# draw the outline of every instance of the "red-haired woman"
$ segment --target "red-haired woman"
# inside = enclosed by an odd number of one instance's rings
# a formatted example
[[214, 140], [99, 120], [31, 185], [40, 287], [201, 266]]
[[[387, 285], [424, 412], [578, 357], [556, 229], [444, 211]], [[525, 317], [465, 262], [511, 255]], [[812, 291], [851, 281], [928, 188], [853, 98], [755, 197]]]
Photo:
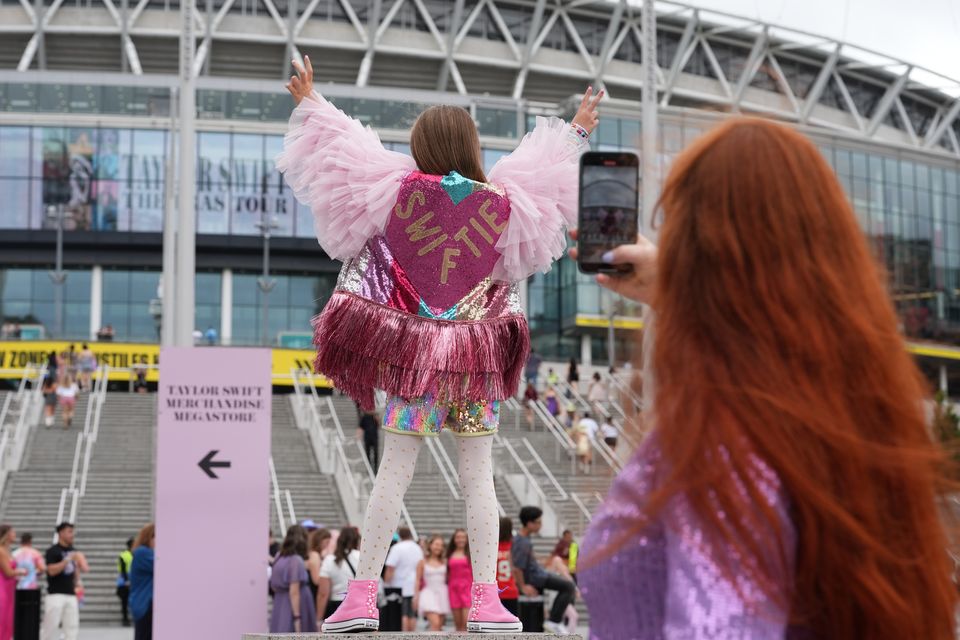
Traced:
[[616, 482], [583, 541], [579, 575], [582, 592], [591, 609], [592, 639], [662, 638], [954, 638], [957, 593], [952, 583], [947, 534], [937, 502], [943, 458], [926, 430], [922, 405], [928, 391], [898, 332], [893, 305], [842, 189], [814, 144], [787, 126], [754, 119], [733, 119], [702, 137], [676, 159], [661, 196], [663, 219], [658, 252], [647, 242], [611, 251], [609, 262], [634, 264], [634, 275], [616, 279], [600, 276], [600, 284], [651, 305], [656, 314], [656, 335], [646, 375], [655, 382], [652, 432]]

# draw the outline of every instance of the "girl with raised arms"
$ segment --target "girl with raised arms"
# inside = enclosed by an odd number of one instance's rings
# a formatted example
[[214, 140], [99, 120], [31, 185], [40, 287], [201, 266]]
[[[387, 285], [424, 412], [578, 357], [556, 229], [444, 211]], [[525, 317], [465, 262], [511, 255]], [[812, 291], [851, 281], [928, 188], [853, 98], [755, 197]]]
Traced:
[[449, 430], [458, 437], [459, 479], [465, 500], [473, 577], [467, 630], [478, 632], [521, 631], [521, 623], [500, 605], [495, 577], [499, 517], [492, 475], [492, 436], [497, 430], [501, 401], [515, 394], [529, 348], [529, 335], [516, 283], [549, 268], [565, 251], [564, 228], [576, 222], [578, 159], [598, 121], [597, 107], [603, 94], [588, 89], [571, 124], [557, 118], [540, 118], [513, 153], [503, 158], [485, 176], [477, 129], [467, 110], [454, 106], [432, 106], [418, 116], [410, 135], [412, 157], [384, 149], [376, 133], [337, 109], [314, 90], [312, 65], [307, 57], [287, 86], [297, 103], [277, 165], [299, 200], [311, 207], [320, 244], [330, 257], [344, 262], [334, 294], [314, 323], [317, 369], [368, 410], [373, 409], [375, 388], [386, 391], [384, 455], [364, 518], [359, 566], [340, 608], [322, 624], [325, 633], [378, 629], [377, 581], [424, 438]]

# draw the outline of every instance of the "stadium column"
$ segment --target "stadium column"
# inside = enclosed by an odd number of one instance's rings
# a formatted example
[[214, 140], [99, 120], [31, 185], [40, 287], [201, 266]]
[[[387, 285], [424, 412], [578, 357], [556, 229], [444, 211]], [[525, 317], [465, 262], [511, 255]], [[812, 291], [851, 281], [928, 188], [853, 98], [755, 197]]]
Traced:
[[168, 347], [175, 345], [175, 324], [176, 230], [174, 179], [176, 144], [175, 145], [177, 127], [176, 123], [179, 97], [178, 89], [174, 87], [170, 92], [170, 119], [167, 140], [167, 158], [165, 166], [162, 256], [162, 290], [159, 296], [161, 300], [161, 345]]
[[102, 293], [103, 271], [102, 266], [98, 265], [93, 265], [91, 273], [90, 303], [89, 340], [94, 339], [102, 325]]
[[196, 114], [195, 99], [195, 85], [193, 69], [195, 44], [194, 37], [194, 12], [195, 0], [181, 0], [180, 81], [180, 100], [179, 119], [180, 125], [179, 182], [179, 207], [176, 238], [175, 345], [184, 347], [192, 346], [195, 320], [194, 298], [195, 258], [195, 118]]
[[226, 268], [222, 271], [221, 286], [221, 315], [220, 336], [221, 344], [226, 346], [231, 344], [232, 340], [232, 269]]

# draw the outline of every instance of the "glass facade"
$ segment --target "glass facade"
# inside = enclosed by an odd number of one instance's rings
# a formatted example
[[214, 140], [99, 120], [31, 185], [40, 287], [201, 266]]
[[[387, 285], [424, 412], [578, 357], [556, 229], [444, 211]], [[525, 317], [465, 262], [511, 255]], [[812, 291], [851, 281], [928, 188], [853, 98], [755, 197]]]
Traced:
[[49, 229], [56, 227], [57, 216], [50, 213], [63, 206], [65, 230], [104, 231], [160, 231], [162, 226], [166, 132], [157, 130], [80, 127], [36, 127], [2, 126], [0, 130], [0, 221], [0, 228]]
[[146, 116], [170, 116], [170, 90], [164, 87], [112, 86], [85, 84], [80, 85], [49, 83], [0, 83], [0, 111], [36, 113], [77, 113]]
[[112, 325], [116, 341], [135, 342], [154, 342], [159, 340], [159, 325], [150, 312], [150, 301], [157, 297], [160, 280], [160, 272], [155, 270], [119, 270], [105, 269], [103, 273], [103, 294], [102, 325]]
[[220, 272], [197, 272], [195, 279], [195, 328], [205, 332], [208, 328], [213, 327], [219, 337], [221, 326], [222, 294], [222, 276]]
[[[47, 269], [16, 268], [0, 266], [0, 320], [3, 324], [10, 323], [43, 327], [42, 335], [49, 338], [52, 334], [56, 325], [55, 290]], [[89, 338], [91, 270], [67, 270], [67, 278], [63, 285], [63, 321], [66, 338], [84, 339]]]
[[[268, 296], [268, 339], [274, 344], [280, 332], [311, 332], [310, 319], [320, 312], [332, 293], [336, 280], [336, 274], [322, 275], [283, 274], [270, 276], [277, 282]], [[262, 340], [262, 294], [256, 282], [261, 275], [250, 273], [235, 273], [233, 277], [232, 344], [260, 344]]]
[[[56, 227], [55, 207], [64, 207], [64, 230], [162, 232], [168, 135], [166, 131], [142, 129], [0, 126], [0, 203], [0, 229], [52, 229]], [[197, 135], [196, 184], [197, 230], [198, 234], [261, 235], [260, 225], [266, 217], [273, 226], [273, 236], [314, 238], [313, 220], [309, 208], [297, 202], [274, 165], [274, 159], [282, 148], [283, 135], [199, 131]], [[488, 169], [506, 152], [484, 149], [484, 162]], [[408, 144], [385, 142], [387, 148], [409, 154]]]
[[[848, 193], [871, 246], [889, 274], [892, 293], [908, 337], [960, 345], [960, 161], [818, 133], [812, 135]], [[0, 229], [53, 229], [58, 207], [63, 209], [65, 231], [161, 232], [169, 139], [163, 129], [88, 126], [4, 125], [0, 127]], [[201, 119], [196, 148], [197, 230], [202, 234], [257, 236], [265, 219], [272, 223], [274, 236], [314, 238], [312, 212], [295, 201], [272, 162], [283, 144], [279, 126], [275, 133], [211, 130], [210, 120], [283, 122], [289, 116], [290, 100], [281, 94], [204, 89], [198, 91], [198, 114]], [[607, 301], [590, 278], [578, 273], [571, 261], [563, 260], [550, 273], [530, 279], [528, 302], [534, 343], [547, 357], [579, 356], [581, 334], [591, 333], [595, 360], [605, 361], [605, 332], [596, 326], [596, 318], [606, 318], [612, 303], [618, 316], [636, 316], [634, 304]], [[0, 111], [164, 116], [169, 109], [167, 88], [0, 83]], [[156, 271], [114, 271], [105, 255], [102, 322], [113, 324], [119, 340], [154, 340], [157, 326], [148, 309], [159, 275]], [[333, 276], [283, 274], [270, 297], [269, 335], [306, 329], [333, 287]], [[34, 319], [49, 330], [53, 327], [53, 291], [44, 269], [6, 268], [1, 317]], [[377, 129], [407, 130], [425, 104], [358, 98], [333, 98], [336, 105]], [[656, 173], [663, 180], [675, 155], [713, 124], [710, 116], [664, 113], [661, 117]], [[234, 273], [233, 342], [257, 343], [261, 336], [260, 296], [254, 274]], [[516, 110], [486, 102], [472, 107], [482, 136], [513, 142], [535, 124], [532, 114], [518, 119]], [[641, 130], [638, 117], [607, 114], [590, 140], [596, 150], [639, 150]], [[197, 327], [220, 329], [222, 319], [220, 271], [197, 275]], [[73, 271], [66, 290], [86, 297], [64, 301], [67, 332], [86, 336], [89, 328], [89, 272]], [[484, 147], [483, 164], [488, 171], [507, 151]], [[387, 142], [386, 147], [409, 154], [407, 144]], [[593, 318], [593, 328], [578, 320], [578, 316]]]
[[[813, 136], [844, 187], [876, 256], [887, 271], [891, 290], [906, 337], [960, 345], [960, 162], [926, 158], [902, 150], [884, 149], [829, 136]], [[598, 319], [607, 319], [611, 304], [591, 278], [577, 272], [575, 263], [565, 257], [550, 273], [534, 275], [529, 284], [530, 325], [534, 344], [544, 356], [557, 358], [580, 357], [579, 335], [590, 332], [594, 362], [607, 362], [606, 330], [594, 327]], [[711, 122], [662, 116], [659, 135], [658, 176], [662, 182], [675, 155], [711, 126]], [[592, 138], [590, 147], [600, 150], [637, 150], [641, 127], [637, 120], [605, 117]], [[622, 299], [614, 303], [617, 316], [637, 317], [638, 306]], [[657, 227], [644, 220], [643, 230], [655, 239]], [[626, 343], [617, 345], [618, 359], [630, 356]]]

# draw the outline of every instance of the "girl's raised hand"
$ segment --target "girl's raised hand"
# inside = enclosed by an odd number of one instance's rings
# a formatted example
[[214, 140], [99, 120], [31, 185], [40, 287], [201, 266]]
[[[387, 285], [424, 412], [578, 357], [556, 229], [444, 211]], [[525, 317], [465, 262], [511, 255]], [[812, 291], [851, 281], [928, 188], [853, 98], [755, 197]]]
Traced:
[[301, 100], [309, 96], [313, 91], [313, 69], [308, 55], [304, 57], [306, 67], [296, 60], [291, 61], [297, 74], [296, 76], [291, 76], [290, 80], [285, 86], [299, 106]]
[[587, 88], [577, 112], [573, 119], [573, 123], [581, 126], [589, 132], [592, 133], [599, 121], [598, 105], [604, 94], [603, 89], [594, 95], [592, 86]]

